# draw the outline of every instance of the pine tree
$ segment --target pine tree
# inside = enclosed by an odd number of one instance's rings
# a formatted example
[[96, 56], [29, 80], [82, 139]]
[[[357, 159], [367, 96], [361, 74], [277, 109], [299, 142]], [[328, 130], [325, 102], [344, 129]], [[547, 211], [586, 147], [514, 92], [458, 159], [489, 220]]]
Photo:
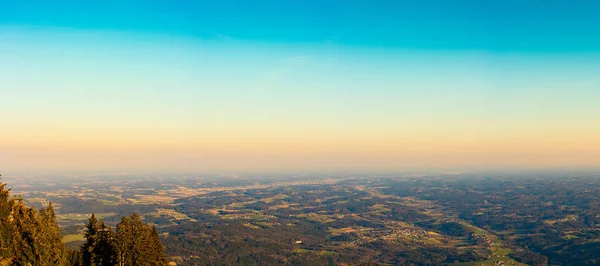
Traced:
[[57, 224], [55, 212], [51, 204], [38, 213], [35, 209], [24, 206], [22, 198], [10, 197], [10, 189], [6, 189], [6, 184], [0, 183], [0, 265], [67, 265], [66, 250], [61, 237], [60, 230]]
[[88, 220], [86, 227], [86, 231], [84, 236], [87, 242], [81, 247], [82, 265], [85, 266], [90, 266], [95, 265], [95, 257], [94, 250], [97, 242], [98, 234], [98, 221], [95, 216], [93, 213]]
[[84, 266], [110, 266], [117, 265], [118, 257], [116, 236], [111, 227], [107, 226], [103, 220], [98, 221], [94, 214], [92, 214], [88, 221], [85, 234], [86, 242], [81, 249], [81, 264]]
[[121, 255], [121, 265], [142, 265], [144, 259], [142, 250], [145, 239], [145, 224], [141, 220], [141, 218], [136, 212], [129, 217], [123, 217], [121, 222], [117, 226], [117, 231], [119, 244]]
[[117, 249], [119, 254], [118, 257], [119, 265], [122, 266], [127, 265], [131, 265], [131, 256], [129, 253], [133, 245], [133, 241], [134, 241], [131, 237], [132, 233], [131, 232], [131, 227], [129, 224], [129, 219], [125, 216], [121, 217], [121, 222], [117, 225], [116, 229], [117, 233]]
[[66, 249], [62, 242], [62, 237], [58, 226], [54, 209], [51, 202], [48, 207], [40, 210], [40, 221], [42, 225], [40, 233], [42, 235], [41, 239], [40, 256], [39, 260], [42, 265], [63, 265], [67, 262], [66, 253]]
[[15, 238], [16, 226], [14, 223], [14, 218], [13, 211], [15, 203], [15, 199], [10, 197], [10, 189], [6, 189], [6, 184], [0, 182], [0, 258], [3, 258], [0, 261], [0, 265], [10, 265], [14, 259], [15, 245]]
[[112, 266], [117, 264], [117, 260], [118, 258], [115, 234], [112, 230], [112, 228], [104, 224], [104, 220], [101, 220], [98, 227], [98, 233], [97, 242], [94, 248], [93, 252], [95, 255], [95, 265], [104, 266]]
[[154, 264], [152, 265], [167, 265], [168, 261], [165, 255], [164, 254], [164, 247], [161, 242], [160, 239], [158, 232], [155, 226], [152, 226], [150, 233], [149, 244], [149, 249], [151, 253], [151, 257]]
[[83, 264], [82, 259], [82, 255], [80, 250], [69, 250], [67, 255], [68, 265], [73, 266], [82, 266]]
[[121, 221], [117, 226], [117, 240], [119, 252], [119, 265], [127, 266], [130, 265], [142, 266], [153, 265], [167, 265], [168, 262], [164, 253], [164, 249], [158, 235], [156, 228], [151, 229], [148, 225], [143, 222], [138, 214], [134, 213], [129, 217], [122, 217]]

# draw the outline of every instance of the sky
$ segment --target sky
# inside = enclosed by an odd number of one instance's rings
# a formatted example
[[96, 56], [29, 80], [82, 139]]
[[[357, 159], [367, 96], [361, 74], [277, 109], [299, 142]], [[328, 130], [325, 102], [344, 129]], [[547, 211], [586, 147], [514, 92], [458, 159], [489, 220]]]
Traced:
[[263, 171], [370, 171], [575, 168], [600, 166], [600, 8], [598, 1], [535, 1], [531, 0], [483, 1], [450, 0], [440, 1], [154, 1], [22, 1], [0, 0], [0, 171], [140, 171], [144, 172]]

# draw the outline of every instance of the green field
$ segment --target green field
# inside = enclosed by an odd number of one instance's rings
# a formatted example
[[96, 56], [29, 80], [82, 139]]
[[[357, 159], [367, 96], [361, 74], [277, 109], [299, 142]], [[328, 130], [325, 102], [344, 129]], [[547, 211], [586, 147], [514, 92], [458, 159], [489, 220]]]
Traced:
[[304, 254], [313, 252], [311, 250], [303, 249], [298, 249], [294, 251], [295, 253]]
[[[57, 217], [59, 220], [80, 221], [84, 221], [88, 220], [91, 216], [91, 214], [76, 214], [71, 213], [67, 214], [58, 214]], [[116, 215], [116, 213], [112, 212], [114, 213], [101, 213], [95, 214], [95, 215], [97, 219], [101, 219], [107, 217]]]
[[85, 239], [83, 235], [79, 234], [69, 234], [64, 236], [62, 242], [64, 243], [68, 243], [78, 241], [84, 241]]

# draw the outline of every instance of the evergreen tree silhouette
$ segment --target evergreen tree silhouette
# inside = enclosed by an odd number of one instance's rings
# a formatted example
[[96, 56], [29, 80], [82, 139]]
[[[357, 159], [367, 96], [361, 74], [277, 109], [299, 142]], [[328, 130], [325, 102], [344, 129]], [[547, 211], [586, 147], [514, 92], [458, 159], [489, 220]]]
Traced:
[[95, 214], [92, 214], [87, 223], [86, 228], [85, 236], [84, 236], [86, 240], [85, 244], [81, 247], [82, 265], [85, 266], [91, 266], [95, 265], [96, 260], [94, 250], [95, 252], [95, 247], [98, 241], [98, 221], [95, 216]]

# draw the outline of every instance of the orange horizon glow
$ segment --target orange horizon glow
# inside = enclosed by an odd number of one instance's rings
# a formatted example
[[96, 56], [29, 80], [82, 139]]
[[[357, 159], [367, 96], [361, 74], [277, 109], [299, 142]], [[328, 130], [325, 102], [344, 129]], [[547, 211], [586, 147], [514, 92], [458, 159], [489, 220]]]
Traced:
[[287, 45], [229, 40], [200, 41], [192, 38], [154, 34], [129, 35], [125, 33], [48, 28], [0, 27], [0, 70], [9, 74], [0, 79], [0, 171], [61, 170], [217, 171], [322, 170], [365, 170], [521, 168], [600, 167], [600, 94], [600, 54], [562, 54], [384, 49], [324, 44]]

